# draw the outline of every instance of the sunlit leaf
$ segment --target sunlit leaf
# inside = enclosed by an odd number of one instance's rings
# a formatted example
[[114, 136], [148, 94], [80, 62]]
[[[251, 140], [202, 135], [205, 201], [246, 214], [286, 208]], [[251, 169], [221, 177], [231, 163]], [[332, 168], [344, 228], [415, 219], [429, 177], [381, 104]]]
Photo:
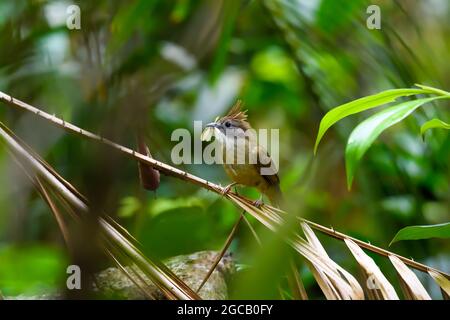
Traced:
[[358, 113], [375, 107], [395, 101], [398, 98], [418, 94], [424, 94], [431, 93], [431, 90], [427, 89], [394, 89], [390, 90], [387, 90], [380, 93], [361, 98], [339, 106], [329, 111], [321, 120], [314, 150], [315, 154], [319, 144], [326, 131], [333, 125], [340, 120], [350, 115]]
[[391, 244], [398, 241], [405, 240], [413, 240], [435, 238], [450, 238], [450, 222], [446, 223], [432, 225], [412, 226], [406, 227], [397, 232], [394, 238], [391, 242]]
[[346, 161], [347, 181], [348, 187], [350, 190], [355, 171], [361, 159], [364, 154], [374, 141], [384, 130], [401, 121], [413, 112], [417, 108], [426, 103], [444, 97], [432, 97], [405, 102], [386, 109], [370, 117], [358, 125], [352, 132], [348, 140], [346, 148]]
[[117, 214], [119, 217], [124, 218], [131, 217], [141, 209], [141, 203], [138, 198], [130, 196], [126, 197], [121, 200], [120, 207]]
[[450, 124], [443, 121], [439, 119], [435, 118], [433, 119], [428, 121], [424, 123], [421, 127], [420, 131], [422, 136], [424, 136], [425, 132], [430, 129], [437, 128], [445, 129], [450, 130]]
[[416, 86], [422, 89], [427, 90], [432, 93], [439, 95], [448, 96], [450, 96], [450, 92], [440, 89], [429, 86], [418, 84], [413, 84]]

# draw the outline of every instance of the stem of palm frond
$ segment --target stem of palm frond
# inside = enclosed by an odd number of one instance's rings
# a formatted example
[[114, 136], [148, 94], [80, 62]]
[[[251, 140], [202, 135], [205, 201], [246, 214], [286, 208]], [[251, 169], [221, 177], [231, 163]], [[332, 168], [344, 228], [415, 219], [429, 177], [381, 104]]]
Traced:
[[[12, 153], [12, 158], [16, 164], [29, 179], [34, 185], [34, 186], [39, 193], [43, 199], [47, 204], [54, 215], [63, 237], [67, 247], [70, 250], [69, 232], [68, 231], [62, 215], [45, 188], [40, 180], [37, 176], [33, 177], [31, 176], [22, 164], [20, 160]], [[5, 128], [0, 121], [0, 128]]]
[[[134, 150], [116, 143], [101, 136], [88, 131], [76, 126], [57, 117], [49, 114], [33, 106], [4, 93], [0, 91], [0, 100], [9, 105], [24, 111], [30, 112], [69, 132], [80, 136], [109, 146], [114, 149], [135, 160], [149, 165], [163, 173], [197, 185], [221, 195], [223, 194], [225, 188], [201, 178], [139, 153]], [[450, 275], [442, 271], [433, 268], [378, 247], [338, 232], [331, 228], [328, 228], [310, 221], [303, 219], [301, 220], [308, 223], [311, 227], [337, 239], [342, 240], [349, 239], [355, 242], [362, 247], [379, 255], [386, 256], [392, 255], [397, 257], [411, 267], [426, 273], [430, 271], [441, 274], [448, 279], [450, 279]], [[247, 210], [250, 214], [259, 209], [248, 199], [232, 192], [225, 193], [225, 197], [243, 207], [252, 210]], [[276, 208], [265, 205], [265, 213], [270, 215], [267, 219], [282, 221], [281, 214], [285, 213]], [[267, 226], [269, 226], [270, 222], [259, 219], [257, 219]], [[75, 197], [70, 192], [69, 197]], [[76, 201], [81, 201], [77, 198]]]
[[133, 274], [126, 269], [109, 249], [105, 250], [107, 254], [116, 265], [126, 276], [143, 294], [145, 296], [150, 300], [156, 300], [155, 296], [146, 288], [146, 283], [144, 279], [142, 279], [138, 273], [134, 272], [134, 268], [131, 268]]

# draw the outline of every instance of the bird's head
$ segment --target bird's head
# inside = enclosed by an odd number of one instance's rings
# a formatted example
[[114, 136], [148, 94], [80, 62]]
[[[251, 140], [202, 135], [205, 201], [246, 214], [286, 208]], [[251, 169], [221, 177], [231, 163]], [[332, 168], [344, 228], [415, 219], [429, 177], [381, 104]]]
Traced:
[[206, 126], [202, 136], [202, 140], [209, 140], [213, 133], [219, 140], [223, 140], [227, 135], [240, 136], [244, 136], [247, 130], [252, 128], [247, 120], [247, 116], [246, 111], [242, 111], [242, 103], [239, 99], [231, 109], [228, 114], [222, 117], [218, 117], [215, 121], [208, 124]]

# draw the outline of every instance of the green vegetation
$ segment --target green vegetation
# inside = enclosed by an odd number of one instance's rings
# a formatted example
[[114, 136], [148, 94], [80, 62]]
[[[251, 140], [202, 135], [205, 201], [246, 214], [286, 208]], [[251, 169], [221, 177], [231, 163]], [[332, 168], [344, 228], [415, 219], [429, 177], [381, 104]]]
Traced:
[[[369, 298], [442, 298], [439, 287], [447, 291], [450, 262], [449, 228], [450, 212], [450, 126], [449, 6], [445, 1], [428, 3], [392, 1], [381, 4], [381, 29], [369, 30], [366, 26], [368, 0], [354, 0], [345, 5], [327, 0], [198, 1], [194, 0], [80, 1], [81, 30], [68, 30], [66, 1], [0, 1], [0, 93], [0, 176], [0, 292], [5, 296], [44, 294], [66, 290], [67, 264], [80, 264], [83, 274], [91, 275], [112, 266], [120, 268], [132, 263], [170, 299], [196, 299], [199, 295], [160, 263], [169, 257], [207, 250], [221, 251], [226, 245], [238, 269], [228, 281], [229, 298], [306, 298], [314, 299]], [[285, 212], [266, 206], [258, 208], [250, 202], [260, 197], [255, 189], [238, 187], [236, 192], [221, 196], [222, 187], [230, 183], [220, 164], [172, 164], [172, 131], [182, 127], [194, 133], [194, 121], [210, 122], [227, 112], [238, 98], [243, 101], [253, 128], [280, 129], [279, 177], [286, 202]], [[146, 165], [161, 173], [155, 192], [143, 189], [137, 163], [143, 171]], [[406, 270], [414, 269], [424, 289], [411, 293], [402, 291], [413, 277]], [[382, 288], [377, 296], [363, 285], [373, 270]], [[136, 136], [143, 137], [152, 156], [138, 146]], [[85, 297], [92, 293], [83, 290], [64, 294]], [[200, 137], [192, 135], [192, 143], [202, 143]], [[144, 297], [153, 298], [144, 285]], [[27, 108], [9, 96], [29, 104]]]

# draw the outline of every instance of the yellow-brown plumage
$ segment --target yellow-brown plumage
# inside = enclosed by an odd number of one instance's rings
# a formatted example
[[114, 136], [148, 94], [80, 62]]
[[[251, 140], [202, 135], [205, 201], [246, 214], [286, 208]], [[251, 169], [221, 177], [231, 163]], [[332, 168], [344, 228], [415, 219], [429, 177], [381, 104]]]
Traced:
[[[281, 193], [279, 185], [280, 181], [275, 170], [273, 174], [265, 175], [261, 175], [261, 168], [268, 168], [273, 167], [272, 161], [266, 150], [261, 146], [257, 142], [248, 130], [252, 129], [248, 121], [246, 112], [242, 110], [242, 105], [239, 100], [232, 108], [227, 115], [208, 125], [207, 127], [213, 127], [215, 131], [215, 136], [222, 143], [224, 162], [223, 166], [226, 173], [234, 184], [238, 184], [246, 186], [255, 187], [263, 194], [267, 196], [272, 204], [279, 205], [281, 198]], [[229, 129], [238, 131], [236, 138], [231, 139], [224, 132]], [[256, 162], [250, 163], [249, 156], [253, 156]], [[245, 159], [245, 163], [239, 162], [239, 156]]]

